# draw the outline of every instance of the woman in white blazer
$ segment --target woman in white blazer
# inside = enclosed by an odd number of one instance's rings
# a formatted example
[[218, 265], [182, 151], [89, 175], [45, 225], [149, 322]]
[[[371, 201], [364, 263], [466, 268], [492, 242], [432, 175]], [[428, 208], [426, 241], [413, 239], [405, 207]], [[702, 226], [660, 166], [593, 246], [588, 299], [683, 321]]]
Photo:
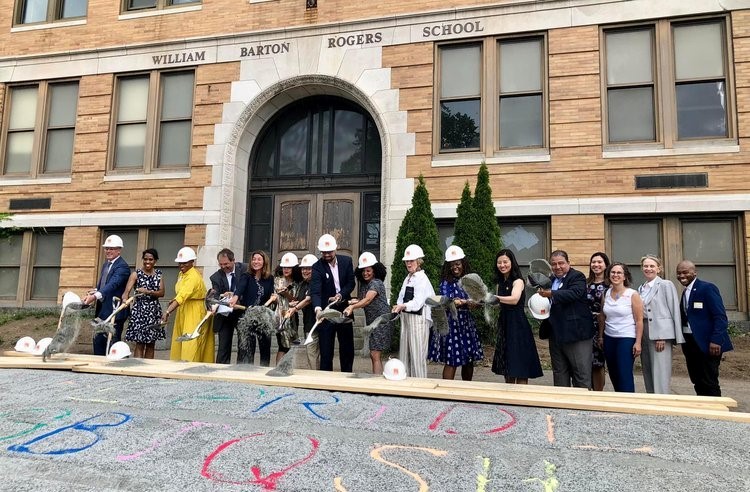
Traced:
[[670, 393], [672, 350], [673, 345], [684, 343], [681, 325], [679, 298], [676, 288], [672, 282], [658, 277], [662, 270], [661, 258], [648, 254], [641, 259], [641, 265], [646, 281], [639, 289], [644, 308], [644, 328], [641, 361], [644, 383], [648, 393], [666, 394]]

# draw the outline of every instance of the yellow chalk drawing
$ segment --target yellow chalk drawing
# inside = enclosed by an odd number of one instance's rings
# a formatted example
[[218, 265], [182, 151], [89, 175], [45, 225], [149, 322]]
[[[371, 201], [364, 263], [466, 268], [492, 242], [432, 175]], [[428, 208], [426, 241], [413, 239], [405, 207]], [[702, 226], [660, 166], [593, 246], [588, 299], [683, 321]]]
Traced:
[[424, 451], [436, 456], [442, 457], [446, 455], [448, 451], [431, 448], [396, 445], [384, 445], [376, 448], [371, 451], [370, 456], [374, 459], [399, 470], [414, 479], [419, 485], [419, 492], [427, 492], [429, 489], [427, 482], [420, 476], [416, 473], [409, 470], [399, 464], [388, 461], [381, 456], [382, 451], [390, 449], [400, 449]]
[[347, 490], [343, 485], [342, 477], [335, 477], [334, 480], [334, 487], [336, 492], [347, 492]]
[[544, 480], [537, 478], [531, 478], [524, 480], [524, 483], [534, 482], [538, 482], [543, 485], [544, 489], [543, 488], [544, 492], [555, 492], [559, 486], [559, 482], [555, 475], [556, 471], [556, 466], [552, 463], [545, 460], [545, 474], [546, 478]]
[[486, 487], [489, 482], [488, 476], [491, 463], [490, 459], [487, 457], [482, 457], [482, 472], [477, 477], [477, 492], [486, 492]]

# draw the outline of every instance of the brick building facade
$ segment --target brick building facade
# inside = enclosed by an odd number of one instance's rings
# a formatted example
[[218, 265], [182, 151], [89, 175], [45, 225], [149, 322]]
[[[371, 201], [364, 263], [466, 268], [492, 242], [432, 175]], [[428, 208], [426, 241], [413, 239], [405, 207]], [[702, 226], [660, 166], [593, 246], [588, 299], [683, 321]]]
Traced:
[[694, 259], [702, 276], [717, 282], [735, 319], [747, 318], [750, 184], [750, 6], [744, 1], [523, 1], [379, 2], [320, 1], [313, 9], [300, 0], [124, 0], [118, 3], [91, 0], [0, 0], [0, 207], [14, 216], [1, 224], [23, 228], [0, 252], [0, 305], [50, 305], [66, 290], [86, 290], [96, 281], [103, 237], [115, 231], [125, 238], [124, 256], [135, 266], [143, 248], [155, 245], [161, 254], [160, 265], [174, 278], [173, 256], [182, 243], [197, 248], [205, 276], [215, 270], [215, 253], [228, 246], [244, 259], [253, 249], [268, 249], [276, 262], [285, 251], [312, 252], [320, 232], [335, 232], [347, 254], [369, 250], [391, 263], [398, 225], [410, 203], [416, 176], [424, 174], [442, 237], [449, 242], [457, 203], [466, 179], [473, 183], [480, 163], [487, 162], [503, 240], [525, 261], [561, 247], [584, 272], [591, 252], [601, 250], [634, 266], [645, 252], [663, 256], [669, 278], [682, 257]]

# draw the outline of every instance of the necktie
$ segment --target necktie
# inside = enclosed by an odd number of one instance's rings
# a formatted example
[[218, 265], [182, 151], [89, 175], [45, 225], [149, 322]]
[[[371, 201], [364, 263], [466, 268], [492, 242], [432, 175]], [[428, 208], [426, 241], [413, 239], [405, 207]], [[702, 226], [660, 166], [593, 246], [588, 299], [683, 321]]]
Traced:
[[230, 291], [234, 292], [235, 288], [235, 274], [233, 271], [230, 275], [230, 279], [229, 288]]
[[681, 318], [682, 326], [687, 326], [688, 321], [687, 316], [687, 301], [686, 290], [682, 292], [681, 306], [680, 304], [681, 312]]

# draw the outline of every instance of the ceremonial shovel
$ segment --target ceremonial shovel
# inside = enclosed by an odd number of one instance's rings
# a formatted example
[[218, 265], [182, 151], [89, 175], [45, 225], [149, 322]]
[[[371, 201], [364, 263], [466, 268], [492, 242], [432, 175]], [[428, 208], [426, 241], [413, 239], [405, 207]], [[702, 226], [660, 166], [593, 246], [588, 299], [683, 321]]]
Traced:
[[[229, 304], [222, 300], [211, 299], [207, 299], [206, 302], [208, 310], [204, 317], [196, 327], [192, 333], [188, 334], [184, 334], [174, 339], [178, 342], [184, 342], [196, 339], [200, 336], [202, 326], [210, 317], [216, 313], [217, 309], [221, 306], [227, 307]], [[246, 309], [244, 306], [236, 305], [235, 304], [234, 309]]]

